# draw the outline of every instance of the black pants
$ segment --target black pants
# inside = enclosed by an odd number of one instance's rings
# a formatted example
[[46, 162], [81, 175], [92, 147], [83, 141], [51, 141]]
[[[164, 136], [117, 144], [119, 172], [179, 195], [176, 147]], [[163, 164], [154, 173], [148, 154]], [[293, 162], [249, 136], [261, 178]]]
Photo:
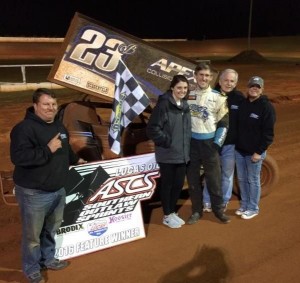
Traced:
[[221, 171], [219, 155], [217, 149], [213, 147], [213, 139], [205, 140], [200, 140], [192, 139], [191, 142], [190, 158], [190, 162], [187, 168], [187, 178], [189, 186], [189, 193], [192, 204], [192, 213], [198, 212], [202, 215], [203, 205], [203, 188], [200, 179], [200, 169], [202, 164], [205, 175], [205, 180], [207, 184], [207, 188], [210, 196], [211, 201], [212, 209], [215, 214], [219, 214], [223, 208], [223, 198], [221, 186]]
[[160, 197], [164, 214], [164, 215], [168, 215], [171, 213], [176, 212], [176, 205], [183, 187], [186, 173], [186, 163], [176, 164], [159, 163], [160, 169], [161, 178], [160, 183]]

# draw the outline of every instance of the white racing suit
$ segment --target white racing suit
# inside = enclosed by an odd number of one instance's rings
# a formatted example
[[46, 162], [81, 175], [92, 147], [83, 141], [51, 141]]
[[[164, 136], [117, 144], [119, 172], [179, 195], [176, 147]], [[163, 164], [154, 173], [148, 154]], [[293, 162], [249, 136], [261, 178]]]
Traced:
[[205, 91], [198, 88], [191, 92], [188, 99], [188, 103], [191, 111], [192, 129], [192, 136], [190, 154], [190, 162], [187, 171], [187, 178], [189, 186], [189, 192], [192, 204], [192, 213], [198, 212], [202, 216], [203, 202], [203, 189], [200, 180], [200, 169], [202, 164], [203, 166], [207, 187], [211, 200], [212, 209], [215, 215], [223, 214], [223, 199], [221, 185], [221, 172], [219, 155], [219, 151], [226, 137], [229, 121], [226, 95], [220, 93], [208, 87]]

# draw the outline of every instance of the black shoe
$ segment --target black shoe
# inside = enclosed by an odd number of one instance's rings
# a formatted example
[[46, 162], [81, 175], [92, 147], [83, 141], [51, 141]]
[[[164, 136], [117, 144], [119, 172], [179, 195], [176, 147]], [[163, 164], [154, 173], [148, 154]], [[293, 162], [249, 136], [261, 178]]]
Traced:
[[44, 278], [43, 277], [40, 272], [36, 272], [28, 276], [28, 279], [30, 283], [44, 283], [46, 282]]
[[194, 212], [196, 213], [193, 213], [187, 221], [187, 224], [194, 224], [199, 221], [202, 216], [199, 212]]
[[46, 267], [47, 269], [54, 270], [60, 270], [65, 268], [70, 264], [68, 263], [70, 262], [66, 261], [56, 259], [48, 265]]
[[215, 214], [216, 218], [218, 218], [222, 223], [227, 224], [231, 221], [230, 217], [228, 216], [224, 213], [219, 213], [221, 214]]

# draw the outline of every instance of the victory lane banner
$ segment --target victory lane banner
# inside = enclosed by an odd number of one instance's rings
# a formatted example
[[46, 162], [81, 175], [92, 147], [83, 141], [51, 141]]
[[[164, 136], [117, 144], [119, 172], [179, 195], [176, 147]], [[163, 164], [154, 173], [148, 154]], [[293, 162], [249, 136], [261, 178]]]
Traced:
[[62, 46], [62, 50], [60, 55], [56, 59], [49, 75], [47, 79], [53, 82], [109, 101], [113, 101], [116, 73], [117, 67], [120, 59], [123, 61], [150, 99], [156, 102], [158, 96], [167, 90], [174, 75], [179, 74], [185, 75], [191, 84], [191, 89], [195, 88], [195, 81], [193, 75], [195, 63], [185, 58], [162, 49], [150, 43], [87, 17], [81, 14], [76, 13], [73, 18]]
[[153, 196], [156, 187], [156, 183], [155, 179], [160, 177], [158, 164], [156, 162], [154, 153], [149, 153], [140, 155], [123, 158], [112, 159], [75, 166], [70, 168], [69, 177], [65, 187], [67, 196], [63, 222], [56, 234], [56, 257], [60, 259], [66, 259], [86, 254], [100, 250], [140, 239], [145, 238], [144, 224], [141, 207], [141, 201], [149, 199]]

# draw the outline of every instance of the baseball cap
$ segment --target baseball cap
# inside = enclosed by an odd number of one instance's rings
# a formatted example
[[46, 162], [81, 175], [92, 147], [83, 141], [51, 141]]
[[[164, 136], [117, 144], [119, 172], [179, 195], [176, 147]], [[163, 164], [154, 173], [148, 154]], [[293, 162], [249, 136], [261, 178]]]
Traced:
[[264, 84], [264, 80], [261, 77], [255, 76], [253, 77], [249, 80], [249, 81], [247, 86], [250, 87], [254, 85], [257, 85], [261, 87], [259, 88], [263, 88]]

